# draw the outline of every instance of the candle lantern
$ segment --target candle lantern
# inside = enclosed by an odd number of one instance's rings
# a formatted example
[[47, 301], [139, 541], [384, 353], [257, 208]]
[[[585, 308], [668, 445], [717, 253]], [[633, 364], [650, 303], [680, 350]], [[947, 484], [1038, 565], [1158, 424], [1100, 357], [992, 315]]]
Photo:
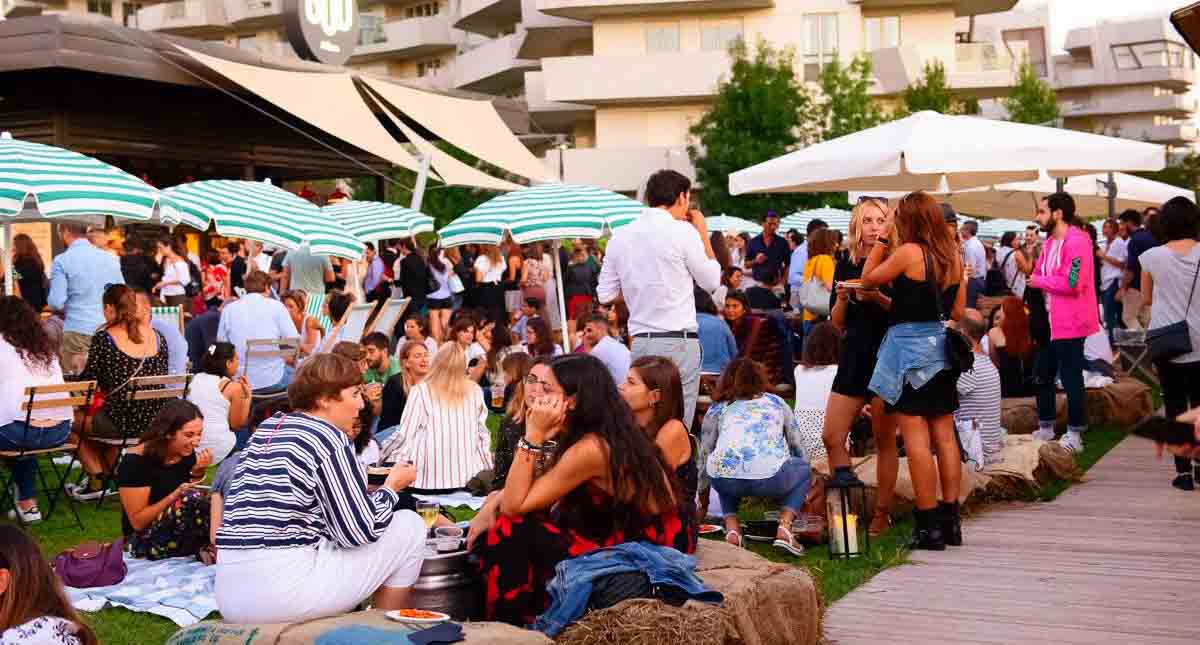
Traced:
[[870, 516], [867, 512], [866, 491], [865, 484], [857, 480], [845, 484], [829, 482], [826, 487], [826, 504], [829, 554], [831, 559], [858, 557], [870, 550], [868, 527]]

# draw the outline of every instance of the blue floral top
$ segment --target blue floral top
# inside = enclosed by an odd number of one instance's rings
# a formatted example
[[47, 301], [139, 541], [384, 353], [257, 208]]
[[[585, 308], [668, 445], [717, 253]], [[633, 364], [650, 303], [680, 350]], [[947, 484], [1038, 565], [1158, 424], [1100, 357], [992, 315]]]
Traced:
[[785, 401], [776, 395], [767, 393], [754, 399], [715, 403], [708, 411], [703, 421], [701, 436], [700, 460], [706, 467], [700, 469], [700, 490], [708, 489], [710, 477], [745, 479], [763, 479], [773, 476], [790, 456], [804, 458], [803, 439], [793, 413]]
[[56, 616], [42, 616], [20, 625], [12, 627], [0, 633], [0, 645], [80, 645], [81, 639], [77, 636], [78, 628], [73, 622]]

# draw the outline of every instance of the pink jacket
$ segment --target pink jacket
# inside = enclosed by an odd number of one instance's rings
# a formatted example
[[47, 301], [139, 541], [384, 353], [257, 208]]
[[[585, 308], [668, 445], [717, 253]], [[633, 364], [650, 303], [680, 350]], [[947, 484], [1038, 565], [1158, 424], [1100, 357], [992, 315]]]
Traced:
[[1099, 320], [1097, 298], [1094, 279], [1095, 257], [1091, 239], [1086, 232], [1075, 226], [1069, 226], [1067, 236], [1060, 242], [1052, 237], [1046, 244], [1031, 277], [1031, 285], [1045, 292], [1051, 327], [1051, 340], [1085, 338], [1099, 330]]

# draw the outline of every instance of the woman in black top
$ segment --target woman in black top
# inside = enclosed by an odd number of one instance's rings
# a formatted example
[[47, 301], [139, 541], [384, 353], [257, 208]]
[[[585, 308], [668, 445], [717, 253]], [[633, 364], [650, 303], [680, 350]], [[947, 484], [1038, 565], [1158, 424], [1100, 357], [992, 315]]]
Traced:
[[408, 392], [429, 373], [431, 357], [427, 346], [424, 342], [408, 341], [401, 348], [397, 355], [401, 370], [386, 381], [382, 394], [382, 408], [377, 428], [376, 439], [381, 442], [389, 436], [400, 423], [407, 400]]
[[37, 248], [29, 236], [22, 233], [13, 237], [13, 247], [14, 251], [13, 268], [18, 277], [17, 283], [19, 290], [20, 297], [37, 312], [41, 312], [47, 304], [48, 284], [43, 261]]
[[501, 490], [504, 486], [515, 455], [518, 443], [525, 433], [524, 417], [527, 411], [525, 387], [525, 379], [534, 365], [548, 365], [552, 357], [547, 355], [534, 359], [524, 352], [509, 355], [502, 363], [506, 376], [506, 412], [502, 419], [496, 443], [493, 470], [494, 474], [492, 490]]
[[122, 508], [122, 527], [133, 556], [152, 560], [195, 555], [208, 545], [210, 513], [208, 495], [192, 486], [202, 479], [213, 458], [208, 452], [194, 453], [203, 432], [203, 420], [199, 408], [189, 401], [175, 398], [169, 401], [159, 412], [142, 438], [142, 443], [128, 451], [122, 461], [118, 475], [118, 485]]
[[836, 482], [847, 483], [855, 481], [846, 444], [852, 424], [858, 417], [865, 403], [870, 402], [872, 427], [877, 448], [878, 495], [869, 531], [873, 537], [882, 534], [890, 524], [890, 509], [898, 471], [898, 458], [894, 417], [885, 413], [882, 400], [868, 391], [868, 385], [875, 368], [877, 354], [887, 330], [891, 300], [886, 289], [852, 289], [842, 283], [861, 279], [867, 255], [889, 223], [889, 210], [885, 201], [868, 197], [855, 206], [849, 228], [850, 254], [838, 262], [834, 274], [835, 292], [831, 299], [831, 322], [842, 334], [838, 367], [826, 408], [823, 439]]

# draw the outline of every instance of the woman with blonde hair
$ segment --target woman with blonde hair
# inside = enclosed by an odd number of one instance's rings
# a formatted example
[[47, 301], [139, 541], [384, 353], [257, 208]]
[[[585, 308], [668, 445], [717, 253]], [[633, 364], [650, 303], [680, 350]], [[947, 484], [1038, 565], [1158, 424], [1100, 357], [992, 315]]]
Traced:
[[836, 483], [849, 483], [855, 480], [846, 443], [851, 427], [866, 403], [870, 405], [872, 426], [878, 451], [879, 491], [870, 530], [872, 537], [882, 534], [890, 524], [889, 507], [894, 493], [898, 467], [898, 458], [894, 418], [885, 413], [882, 400], [870, 393], [868, 386], [875, 368], [877, 355], [888, 326], [888, 315], [891, 305], [890, 290], [852, 288], [844, 283], [860, 280], [870, 251], [890, 221], [890, 212], [885, 200], [867, 197], [855, 206], [849, 228], [849, 257], [838, 263], [834, 273], [835, 296], [831, 311], [831, 324], [841, 335], [840, 355], [830, 394], [825, 406], [823, 440]]
[[[965, 289], [961, 288], [964, 274], [958, 244], [945, 222], [940, 205], [926, 193], [915, 191], [900, 200], [890, 232], [886, 227], [873, 246], [863, 271], [862, 285], [866, 290], [892, 284], [889, 328], [883, 340], [868, 389], [884, 401], [884, 411], [895, 414], [904, 442], [915, 493], [916, 521], [914, 548], [939, 550], [963, 544], [958, 504], [961, 481], [961, 461], [953, 414], [958, 407], [957, 381], [959, 374], [947, 360], [947, 332], [944, 321], [961, 317], [965, 309]], [[937, 495], [939, 477], [943, 501], [939, 505]], [[895, 235], [898, 246], [891, 250], [890, 236]]]
[[400, 365], [400, 372], [390, 377], [384, 386], [382, 394], [382, 407], [375, 439], [382, 442], [398, 429], [412, 389], [428, 374], [431, 368], [431, 358], [433, 354], [425, 343], [409, 340], [401, 346], [396, 359]]
[[482, 388], [467, 376], [466, 353], [455, 343], [447, 343], [435, 354], [428, 376], [411, 390], [400, 421], [400, 427], [382, 446], [381, 462], [408, 460], [417, 464], [417, 477], [413, 487], [426, 491], [452, 492], [461, 489], [481, 471], [491, 469], [490, 432], [486, 426], [488, 411], [485, 405]]

